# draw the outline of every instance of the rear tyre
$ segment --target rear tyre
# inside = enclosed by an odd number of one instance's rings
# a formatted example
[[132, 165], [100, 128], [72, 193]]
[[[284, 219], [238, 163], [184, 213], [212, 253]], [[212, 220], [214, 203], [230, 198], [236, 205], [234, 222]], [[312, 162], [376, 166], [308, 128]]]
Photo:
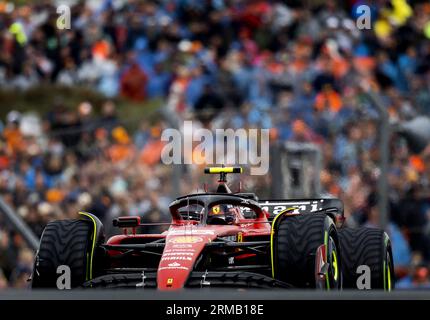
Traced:
[[276, 229], [274, 233], [273, 242], [273, 274], [276, 280], [280, 280], [300, 288], [321, 288], [317, 279], [316, 269], [317, 263], [317, 250], [320, 246], [324, 246], [327, 253], [328, 271], [323, 282], [323, 288], [328, 289], [342, 289], [341, 259], [339, 242], [335, 225], [332, 219], [324, 213], [314, 213], [312, 214], [307, 214], [281, 217], [280, 223], [273, 225]]
[[46, 227], [42, 235], [39, 249], [36, 255], [35, 263], [32, 278], [32, 288], [57, 288], [57, 280], [61, 273], [57, 275], [57, 268], [62, 265], [68, 266], [70, 270], [71, 287], [76, 287], [81, 285], [88, 279], [89, 271], [90, 256], [92, 248], [92, 230], [91, 223], [86, 220], [63, 220], [50, 222]]
[[358, 289], [357, 281], [364, 271], [359, 270], [359, 266], [368, 266], [370, 270], [370, 289], [382, 289], [388, 291], [394, 290], [394, 264], [390, 239], [386, 233], [380, 229], [361, 227], [363, 228], [344, 228], [339, 231], [339, 237], [343, 255], [343, 265], [342, 270], [344, 277], [344, 288]]

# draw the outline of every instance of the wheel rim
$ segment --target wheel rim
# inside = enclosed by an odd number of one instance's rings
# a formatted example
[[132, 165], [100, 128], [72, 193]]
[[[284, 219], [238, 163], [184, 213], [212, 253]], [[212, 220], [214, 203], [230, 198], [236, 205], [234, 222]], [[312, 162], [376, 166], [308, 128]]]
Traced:
[[386, 258], [384, 262], [385, 266], [384, 267], [385, 279], [384, 287], [385, 291], [390, 291], [392, 290], [392, 286], [391, 267], [391, 258], [388, 250], [387, 249]]
[[327, 284], [329, 285], [327, 289], [338, 289], [339, 287], [340, 272], [337, 248], [336, 244], [333, 238], [329, 236], [328, 257], [328, 263], [330, 264], [330, 268], [328, 274], [328, 282]]
[[336, 251], [333, 251], [332, 254], [332, 259], [333, 273], [333, 277], [336, 282], [338, 279], [338, 264]]
[[388, 291], [391, 291], [391, 272], [389, 266], [387, 271], [388, 277], [388, 284], [387, 288], [388, 286]]

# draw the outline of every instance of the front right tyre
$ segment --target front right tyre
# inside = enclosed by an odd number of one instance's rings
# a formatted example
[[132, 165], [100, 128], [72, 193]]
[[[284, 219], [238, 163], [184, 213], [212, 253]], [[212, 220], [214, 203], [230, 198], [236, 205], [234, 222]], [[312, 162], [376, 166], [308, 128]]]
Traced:
[[91, 278], [94, 249], [93, 237], [95, 237], [91, 221], [82, 219], [80, 220], [59, 220], [48, 223], [42, 235], [39, 248], [36, 255], [32, 277], [32, 288], [57, 288], [57, 280], [60, 274], [57, 274], [58, 267], [63, 266], [70, 268], [70, 279], [71, 287], [78, 287]]

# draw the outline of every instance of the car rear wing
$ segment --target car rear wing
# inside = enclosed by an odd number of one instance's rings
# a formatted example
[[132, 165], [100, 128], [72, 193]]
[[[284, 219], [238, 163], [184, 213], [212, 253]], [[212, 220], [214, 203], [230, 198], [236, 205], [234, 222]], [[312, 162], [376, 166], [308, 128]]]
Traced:
[[305, 199], [283, 200], [260, 200], [258, 201], [263, 210], [267, 211], [269, 214], [269, 220], [273, 220], [278, 214], [285, 210], [289, 208], [296, 208], [292, 213], [299, 214], [308, 213], [323, 212], [331, 216], [335, 220], [344, 220], [344, 208], [342, 200], [331, 198], [326, 198], [324, 199]]

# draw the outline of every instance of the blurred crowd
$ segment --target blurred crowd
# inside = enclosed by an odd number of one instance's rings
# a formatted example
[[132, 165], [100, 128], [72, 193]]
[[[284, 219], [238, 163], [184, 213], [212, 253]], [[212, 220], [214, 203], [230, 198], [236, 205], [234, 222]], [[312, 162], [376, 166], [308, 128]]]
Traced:
[[[140, 215], [147, 221], [168, 221], [168, 205], [178, 190], [171, 190], [172, 167], [160, 163], [160, 154], [164, 145], [160, 138], [162, 130], [169, 126], [161, 119], [147, 120], [143, 108], [142, 117], [137, 130], [131, 130], [119, 118], [121, 111], [114, 102], [119, 97], [143, 103], [156, 98], [162, 99], [168, 112], [181, 120], [193, 120], [198, 126], [208, 128], [270, 128], [271, 143], [289, 141], [312, 143], [320, 146], [323, 153], [323, 169], [320, 176], [324, 193], [343, 199], [349, 225], [377, 226], [379, 220], [377, 204], [378, 160], [378, 113], [360, 93], [370, 89], [378, 93], [387, 107], [391, 124], [398, 124], [420, 115], [430, 115], [430, 2], [405, 0], [345, 1], [175, 0], [141, 1], [102, 0], [98, 1], [64, 1], [71, 4], [71, 29], [57, 29], [56, 1], [40, 1], [17, 7], [0, 0], [0, 88], [20, 91], [44, 83], [91, 87], [105, 95], [107, 100], [99, 110], [84, 100], [79, 106], [54, 105], [47, 114], [38, 115], [10, 112], [0, 127], [0, 195], [25, 220], [36, 235], [40, 235], [45, 224], [52, 219], [76, 217], [78, 211], [90, 211], [104, 221], [108, 233], [113, 234], [109, 221], [120, 214]], [[419, 154], [413, 154], [402, 139], [393, 135], [390, 145], [390, 234], [392, 239], [399, 287], [429, 287], [430, 245], [430, 148]], [[0, 218], [0, 288], [27, 286], [26, 280], [32, 268], [33, 254], [22, 239]], [[183, 171], [180, 193], [196, 191], [202, 181], [194, 169]], [[266, 177], [246, 177], [245, 186], [261, 195], [269, 190], [271, 174]], [[371, 29], [357, 29], [357, 7], [362, 4], [370, 5]], [[147, 232], [161, 231], [154, 228]]]

